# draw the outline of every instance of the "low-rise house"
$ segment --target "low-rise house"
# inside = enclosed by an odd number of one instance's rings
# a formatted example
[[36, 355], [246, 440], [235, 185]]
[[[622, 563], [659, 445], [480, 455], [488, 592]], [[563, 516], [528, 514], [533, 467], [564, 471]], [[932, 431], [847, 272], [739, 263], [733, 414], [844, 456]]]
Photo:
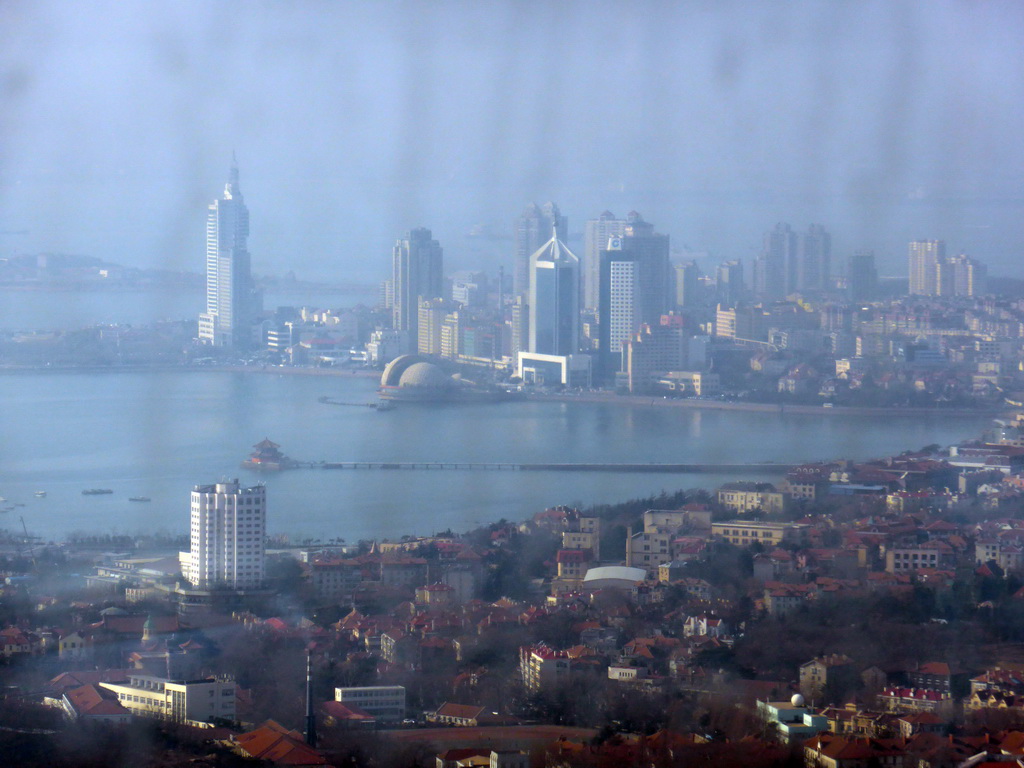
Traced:
[[87, 684], [65, 691], [60, 699], [60, 705], [68, 719], [119, 724], [126, 724], [131, 721], [131, 712], [121, 704], [116, 694], [97, 684]]
[[425, 715], [428, 722], [461, 727], [471, 727], [508, 724], [510, 719], [488, 709], [487, 707], [446, 702], [433, 712]]

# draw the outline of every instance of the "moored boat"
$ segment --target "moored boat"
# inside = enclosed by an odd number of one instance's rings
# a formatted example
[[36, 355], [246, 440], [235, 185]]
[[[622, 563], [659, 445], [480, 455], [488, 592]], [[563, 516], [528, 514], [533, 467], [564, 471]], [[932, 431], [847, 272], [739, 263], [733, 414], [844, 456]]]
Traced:
[[147, 502], [151, 501], [151, 497], [139, 496], [131, 496], [128, 500], [132, 502]]
[[95, 495], [112, 494], [114, 490], [110, 489], [86, 489], [82, 491], [82, 495]]

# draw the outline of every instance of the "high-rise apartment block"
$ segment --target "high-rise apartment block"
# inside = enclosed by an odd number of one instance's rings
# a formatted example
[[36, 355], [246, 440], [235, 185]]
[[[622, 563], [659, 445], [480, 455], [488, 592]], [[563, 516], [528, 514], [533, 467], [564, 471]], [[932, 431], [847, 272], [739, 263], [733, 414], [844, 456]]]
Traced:
[[940, 295], [941, 289], [940, 285], [939, 264], [945, 261], [945, 242], [936, 240], [922, 240], [910, 242], [908, 252], [909, 284], [908, 294], [931, 296]]
[[820, 225], [811, 225], [805, 233], [795, 233], [788, 224], [778, 223], [774, 229], [765, 234], [762, 250], [754, 265], [754, 278], [755, 290], [760, 296], [770, 299], [781, 299], [794, 292], [822, 291], [831, 288], [831, 235]]
[[206, 233], [206, 311], [198, 318], [198, 337], [200, 342], [218, 347], [248, 348], [258, 344], [255, 325], [262, 311], [262, 298], [252, 279], [250, 257], [247, 246], [249, 231], [249, 214], [240, 190], [238, 165], [233, 162], [223, 196], [209, 205]]
[[424, 299], [442, 298], [444, 294], [443, 265], [443, 251], [437, 240], [433, 240], [431, 231], [426, 228], [418, 228], [410, 231], [404, 239], [398, 240], [393, 250], [392, 302], [393, 328], [400, 331], [408, 331], [410, 351], [417, 351], [419, 341], [418, 326], [420, 302]]
[[564, 242], [568, 240], [568, 227], [567, 218], [561, 215], [559, 208], [554, 202], [548, 202], [541, 207], [533, 204], [527, 207], [514, 223], [514, 239], [515, 249], [514, 260], [513, 287], [514, 295], [526, 297], [530, 292], [530, 258], [549, 239], [554, 228], [558, 238]]
[[984, 264], [963, 254], [947, 258], [945, 243], [941, 241], [915, 241], [910, 243], [908, 253], [909, 291], [910, 295], [939, 296], [975, 296], [983, 294], [986, 289], [987, 270]]
[[529, 336], [528, 351], [532, 353], [563, 356], [575, 354], [579, 348], [579, 260], [559, 237], [557, 229], [553, 228], [550, 239], [530, 256], [529, 324], [528, 331]]
[[241, 488], [238, 479], [209, 485], [196, 485], [191, 494], [191, 552], [181, 554], [182, 575], [193, 585], [202, 589], [257, 589], [264, 579], [266, 520], [266, 495], [264, 486]]
[[945, 267], [951, 273], [948, 280], [951, 285], [953, 295], [971, 297], [984, 294], [987, 289], [987, 269], [984, 264], [963, 254], [948, 258]]

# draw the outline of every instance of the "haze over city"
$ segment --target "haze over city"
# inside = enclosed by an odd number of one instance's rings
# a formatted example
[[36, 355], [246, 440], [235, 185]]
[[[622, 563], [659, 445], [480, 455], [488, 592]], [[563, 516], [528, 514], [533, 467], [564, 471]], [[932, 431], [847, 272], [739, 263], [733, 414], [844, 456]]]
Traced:
[[204, 210], [237, 151], [254, 220], [251, 245], [254, 272], [373, 282], [387, 276], [393, 240], [411, 227], [428, 226], [445, 248], [448, 269], [510, 267], [511, 240], [466, 240], [464, 234], [478, 224], [502, 238], [527, 202], [555, 200], [569, 219], [570, 241], [601, 211], [639, 210], [672, 238], [673, 249], [711, 253], [710, 263], [756, 255], [763, 234], [777, 221], [826, 224], [838, 255], [873, 248], [882, 274], [904, 274], [907, 241], [934, 237], [987, 262], [993, 274], [1012, 274], [1024, 246], [1024, 44], [1024, 8], [1015, 3], [649, 3], [637, 6], [612, 3], [308, 3], [93, 3], [13, 2], [0, 6], [2, 90], [0, 96], [0, 251], [99, 255], [123, 264], [197, 271], [201, 265]]

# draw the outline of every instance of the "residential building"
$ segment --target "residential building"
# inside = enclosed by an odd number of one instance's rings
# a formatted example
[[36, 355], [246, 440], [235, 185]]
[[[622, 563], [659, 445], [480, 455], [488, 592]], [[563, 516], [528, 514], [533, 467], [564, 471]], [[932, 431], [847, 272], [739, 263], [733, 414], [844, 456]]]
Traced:
[[443, 251], [437, 240], [433, 239], [431, 231], [425, 227], [410, 230], [404, 239], [399, 239], [393, 249], [393, 329], [408, 332], [409, 352], [419, 349], [419, 309], [421, 300], [440, 298], [444, 296], [443, 265]]
[[406, 689], [402, 686], [364, 686], [362, 687], [340, 687], [335, 689], [335, 700], [348, 706], [353, 706], [381, 721], [398, 722], [406, 718]]
[[701, 371], [681, 371], [677, 370], [667, 372], [658, 378], [657, 385], [660, 389], [686, 396], [704, 397], [718, 395], [721, 391], [720, 379], [718, 374]]
[[571, 671], [569, 654], [563, 650], [556, 650], [544, 643], [520, 647], [520, 673], [524, 687], [528, 693], [532, 694], [551, 687], [567, 680]]
[[236, 714], [236, 687], [233, 680], [222, 678], [207, 678], [195, 680], [176, 680], [141, 674], [129, 674], [127, 683], [99, 682], [100, 686], [113, 692], [122, 706], [134, 715], [170, 720], [181, 723], [207, 723], [216, 719], [234, 721]]
[[181, 553], [182, 574], [192, 585], [205, 589], [224, 588], [236, 590], [258, 588], [264, 580], [266, 523], [266, 488], [260, 485], [244, 489], [237, 479], [210, 485], [196, 485], [191, 494], [190, 553]]
[[682, 317], [675, 315], [662, 316], [660, 324], [652, 326], [645, 324], [622, 346], [622, 370], [626, 373], [629, 392], [634, 393], [650, 391], [656, 387], [659, 374], [679, 370], [687, 366], [689, 337], [682, 324]]
[[809, 526], [805, 524], [733, 520], [719, 523], [712, 523], [712, 535], [718, 536], [731, 543], [738, 546], [748, 546], [756, 542], [766, 546], [774, 546], [785, 541], [791, 541], [797, 543], [802, 543], [806, 541]]
[[229, 178], [221, 198], [210, 204], [207, 217], [206, 238], [206, 311], [198, 317], [198, 334], [199, 342], [217, 347], [247, 349], [259, 344], [257, 320], [262, 312], [262, 298], [252, 278], [250, 256], [246, 246], [249, 233], [249, 213], [241, 193], [237, 163], [233, 161]]
[[744, 481], [727, 483], [720, 487], [717, 492], [717, 500], [720, 505], [731, 511], [741, 514], [755, 510], [759, 510], [768, 513], [782, 513], [788, 509], [790, 502], [790, 498], [788, 494], [778, 490], [771, 483], [756, 483]]
[[940, 264], [945, 261], [945, 242], [936, 240], [922, 240], [910, 242], [908, 252], [909, 286], [908, 294], [931, 296], [941, 295], [940, 272]]
[[799, 669], [799, 688], [804, 697], [812, 701], [823, 702], [835, 702], [857, 684], [858, 678], [851, 658], [840, 654], [831, 654], [813, 659], [801, 665]]

